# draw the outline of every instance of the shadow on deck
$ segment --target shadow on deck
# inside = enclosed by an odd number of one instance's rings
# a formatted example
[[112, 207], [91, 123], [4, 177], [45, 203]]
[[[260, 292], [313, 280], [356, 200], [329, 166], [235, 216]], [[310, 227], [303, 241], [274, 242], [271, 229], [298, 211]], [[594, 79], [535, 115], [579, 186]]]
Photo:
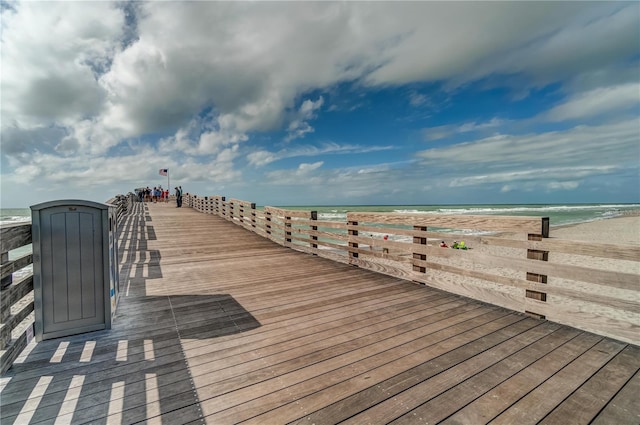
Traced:
[[162, 278], [161, 253], [156, 249], [149, 249], [146, 241], [157, 240], [154, 228], [140, 223], [150, 221], [150, 216], [141, 217], [138, 211], [127, 218], [120, 233], [122, 243], [128, 241], [129, 250], [120, 250], [121, 297], [112, 329], [32, 343], [4, 377], [2, 383], [0, 424], [50, 423], [133, 423], [156, 419], [174, 417], [171, 424], [201, 420], [202, 415], [180, 339], [210, 339], [258, 328], [261, 324], [229, 294], [145, 296], [147, 280]]

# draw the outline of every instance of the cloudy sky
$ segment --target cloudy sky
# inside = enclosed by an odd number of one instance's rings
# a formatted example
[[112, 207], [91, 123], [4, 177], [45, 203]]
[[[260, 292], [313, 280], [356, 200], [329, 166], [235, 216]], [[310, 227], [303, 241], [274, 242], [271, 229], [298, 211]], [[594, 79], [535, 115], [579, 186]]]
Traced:
[[169, 168], [172, 187], [180, 183], [185, 191], [203, 195], [220, 195], [271, 205], [629, 202], [640, 202], [640, 3], [592, 2], [126, 2], [2, 2], [1, 207], [24, 207], [51, 199], [80, 198], [102, 201], [140, 186], [167, 185], [158, 169]]

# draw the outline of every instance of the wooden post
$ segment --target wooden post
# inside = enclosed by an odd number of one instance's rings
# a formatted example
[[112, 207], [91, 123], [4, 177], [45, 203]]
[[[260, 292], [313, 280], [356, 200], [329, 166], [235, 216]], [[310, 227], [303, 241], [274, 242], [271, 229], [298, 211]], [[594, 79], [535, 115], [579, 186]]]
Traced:
[[[357, 259], [359, 255], [358, 254], [358, 253], [353, 251], [352, 249], [354, 248], [358, 248], [358, 243], [356, 242], [352, 242], [350, 239], [348, 243], [350, 249], [349, 250], [349, 256], [350, 260], [353, 259]], [[356, 229], [349, 229], [348, 232], [349, 236], [358, 236], [358, 230]], [[347, 222], [348, 226], [355, 226], [359, 225], [357, 221], [349, 221]]]
[[[317, 243], [313, 243], [319, 239], [316, 235], [311, 235], [311, 240], [310, 245], [313, 249], [317, 249], [318, 247]], [[317, 211], [311, 211], [311, 215], [310, 219], [314, 221], [317, 221]], [[318, 230], [318, 226], [312, 225], [311, 228], [312, 231], [316, 231]], [[313, 253], [313, 255], [317, 255], [317, 253]]]
[[[0, 309], [0, 324], [5, 324], [6, 327], [10, 325], [6, 324], [7, 320], [11, 315], [11, 309], [9, 305], [8, 308], [4, 308]], [[11, 339], [11, 332], [4, 333], [5, 337], [0, 339], [0, 350], [4, 350], [7, 344]], [[0, 285], [3, 290], [7, 287], [12, 284], [12, 274], [10, 274], [2, 279]], [[0, 255], [0, 262], [3, 266], [9, 262], [8, 252], [2, 252]]]
[[226, 196], [225, 198], [224, 196], [220, 198], [222, 199], [221, 206], [221, 217], [226, 218], [227, 214], [226, 207]]
[[272, 220], [270, 211], [265, 211], [265, 230], [268, 235], [271, 235], [271, 222]]
[[[427, 239], [425, 235], [425, 237], [419, 236], [413, 236], [413, 243], [421, 245], [427, 245]], [[413, 261], [413, 271], [422, 273], [426, 273], [426, 267], [422, 266], [416, 264], [416, 261]], [[412, 256], [414, 260], [426, 260], [426, 254], [418, 253], [413, 251]], [[426, 226], [413, 226], [414, 231], [415, 230], [424, 232], [428, 231]]]
[[[0, 282], [0, 288], [4, 289], [13, 283], [12, 276], [12, 274], [9, 274], [9, 275], [3, 278]], [[0, 264], [4, 265], [9, 262], [8, 252], [2, 252], [0, 255]]]
[[256, 229], [256, 205], [255, 203], [251, 203], [250, 208], [251, 206], [251, 224], [252, 228]]
[[[541, 220], [541, 234], [528, 234], [528, 240], [535, 241], [540, 241], [544, 238], [549, 238], [549, 218], [544, 216]], [[527, 258], [542, 261], [548, 261], [548, 251], [546, 251], [527, 249]], [[543, 302], [547, 302], [547, 293], [539, 291], [525, 289], [525, 297], [528, 298]], [[546, 284], [547, 282], [547, 275], [543, 275], [529, 272], [526, 272], [526, 280], [529, 281]], [[525, 313], [540, 319], [545, 319], [544, 315], [534, 312], [525, 310]]]
[[291, 238], [292, 232], [291, 233], [292, 223], [292, 218], [288, 216], [284, 216], [285, 236], [285, 246], [287, 246], [287, 244], [291, 244], [292, 240]]

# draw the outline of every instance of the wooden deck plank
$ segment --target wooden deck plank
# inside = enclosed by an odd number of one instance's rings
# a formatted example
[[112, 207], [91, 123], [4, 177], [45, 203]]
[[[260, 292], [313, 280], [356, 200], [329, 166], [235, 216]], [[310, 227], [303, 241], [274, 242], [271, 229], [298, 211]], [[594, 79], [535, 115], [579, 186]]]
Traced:
[[[476, 343], [480, 342], [479, 335], [483, 335], [482, 342], [475, 347], [490, 345], [497, 333], [487, 336], [487, 332], [511, 328], [496, 338], [508, 338], [512, 331], [521, 332], [523, 327], [534, 326], [533, 320], [526, 324], [526, 319], [516, 315], [500, 315], [500, 311], [493, 311], [482, 316], [485, 322], [474, 320], [472, 324], [467, 321], [436, 332], [421, 341], [416, 341], [403, 347], [364, 359], [356, 363], [357, 367], [344, 367], [291, 387], [289, 391], [297, 396], [296, 403], [290, 403], [274, 409], [274, 400], [265, 399], [263, 408], [272, 408], [251, 421], [258, 423], [279, 422], [312, 423], [323, 424], [336, 423], [377, 403], [376, 397], [386, 393], [379, 389], [391, 380], [398, 380], [395, 385], [399, 386], [417, 376], [424, 376], [420, 368], [429, 359], [436, 358], [453, 347], [472, 341]], [[303, 404], [306, 408], [301, 412], [297, 404]], [[478, 327], [469, 329], [474, 324]]]
[[[511, 379], [524, 368], [549, 370], [549, 362], [557, 363], [568, 362], [597, 343], [600, 337], [582, 337], [586, 334], [576, 334], [568, 340], [560, 339], [557, 344], [548, 342], [548, 338], [539, 341], [492, 366], [423, 404], [417, 409], [407, 415], [407, 419], [417, 415], [428, 422], [438, 422], [443, 421], [455, 412], [499, 385]], [[478, 421], [475, 423], [486, 423], [488, 419]], [[451, 419], [449, 423], [457, 423], [455, 419]], [[480, 410], [474, 407], [475, 412]]]
[[[260, 350], [261, 357], [265, 357], [290, 350], [292, 346], [300, 347], [310, 344], [333, 344], [338, 338], [344, 340], [350, 338], [354, 338], [367, 332], [370, 327], [384, 321], [389, 327], [394, 319], [390, 314], [372, 315], [366, 320], [353, 321], [351, 317], [341, 320], [336, 320], [325, 325], [318, 325], [311, 327], [303, 323], [303, 329], [286, 328], [291, 330], [285, 338], [275, 339], [258, 335], [259, 339], [232, 350], [225, 350], [223, 359], [227, 367], [233, 363], [240, 363], [244, 354], [250, 357], [256, 350]], [[201, 353], [210, 353], [213, 349], [209, 346], [188, 350], [191, 356]], [[416, 305], [408, 309], [409, 313], [420, 309], [424, 310], [423, 305]], [[221, 351], [216, 348], [216, 357], [222, 357]], [[191, 367], [197, 366], [200, 362], [190, 362]], [[447, 304], [444, 308], [449, 308], [448, 300], [439, 300]]]
[[[550, 323], [437, 290], [285, 248], [218, 217], [163, 204], [135, 205], [135, 213], [124, 219], [120, 244], [122, 295], [112, 329], [41, 342], [6, 374], [0, 399], [0, 422], [12, 425], [31, 415], [32, 422], [51, 423], [60, 418], [74, 423], [207, 423], [306, 424], [416, 422], [420, 419], [467, 423], [535, 421], [587, 423], [595, 416], [600, 423], [638, 423], [638, 347]], [[63, 342], [69, 343], [59, 363], [50, 361]], [[85, 347], [95, 342], [90, 361], [84, 361]]]
[[[640, 369], [640, 351], [635, 347], [627, 347], [605, 365], [583, 385], [541, 421], [542, 424], [565, 424], [572, 423], [576, 424], [590, 422], [618, 392]], [[636, 401], [640, 401], [640, 395], [636, 393]], [[570, 417], [570, 422], [566, 419]]]
[[519, 351], [523, 348], [545, 339], [549, 339], [554, 343], [559, 343], [575, 335], [570, 330], [560, 329], [557, 325], [543, 324], [522, 333], [478, 355], [471, 357], [460, 363], [430, 378], [423, 381], [387, 400], [351, 418], [344, 422], [352, 424], [381, 421], [388, 423], [395, 421], [402, 423], [408, 423], [415, 422], [421, 416], [404, 416], [409, 412], [417, 408], [426, 401], [437, 396], [467, 379]]
[[[283, 375], [288, 374], [287, 378], [295, 380], [304, 380], [309, 378], [354, 362], [364, 356], [370, 356], [415, 339], [422, 332], [431, 332], [447, 326], [448, 321], [464, 320], [482, 313], [476, 308], [463, 306], [457, 310], [453, 309], [434, 314], [432, 320], [437, 320], [430, 326], [413, 325], [420, 327], [416, 330], [411, 330], [412, 323], [409, 323], [366, 335], [352, 340], [347, 340], [328, 347], [306, 347], [307, 351], [297, 351], [285, 361], [274, 364], [270, 362], [263, 363], [261, 358], [259, 369], [239, 376], [235, 374], [226, 380], [200, 388], [199, 394], [205, 415], [214, 413], [221, 407], [226, 408], [237, 404], [238, 400], [249, 400], [259, 395], [271, 392], [270, 385], [274, 382], [262, 382], [275, 376], [280, 383], [284, 379]], [[218, 372], [207, 378], [207, 383], [223, 375]]]
[[553, 376], [521, 399], [489, 423], [496, 424], [510, 424], [516, 422], [539, 422], [557, 406], [561, 404], [568, 396], [585, 382], [604, 365], [624, 349], [625, 344], [617, 341], [607, 339], [602, 341]]
[[479, 394], [476, 398], [454, 414], [446, 419], [443, 423], [486, 423], [501, 413], [518, 400], [587, 350], [600, 341], [602, 337], [590, 334], [583, 333], [537, 361], [530, 366], [522, 370], [485, 392]]
[[638, 394], [640, 394], [640, 371], [638, 371], [603, 409], [593, 421], [593, 425], [620, 424], [635, 424], [640, 423], [640, 412], [638, 408]]

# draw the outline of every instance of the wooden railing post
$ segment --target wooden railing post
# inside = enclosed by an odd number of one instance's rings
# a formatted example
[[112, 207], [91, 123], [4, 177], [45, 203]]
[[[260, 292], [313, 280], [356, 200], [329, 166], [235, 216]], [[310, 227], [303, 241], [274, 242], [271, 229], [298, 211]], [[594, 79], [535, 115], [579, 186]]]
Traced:
[[227, 214], [226, 199], [226, 197], [222, 196], [224, 197], [221, 197], [222, 202], [221, 203], [221, 217], [226, 218]]
[[[359, 255], [353, 250], [358, 248], [358, 243], [356, 242], [351, 241], [351, 237], [354, 236], [358, 236], [358, 230], [349, 228], [348, 230], [349, 240], [348, 245], [350, 249], [349, 250], [349, 260], [353, 259], [357, 259]], [[355, 221], [349, 221], [347, 222], [348, 226], [357, 226], [359, 222]]]
[[251, 227], [255, 229], [257, 225], [256, 224], [256, 205], [255, 203], [251, 203], [250, 207], [251, 209]]
[[268, 235], [271, 235], [271, 223], [272, 219], [271, 216], [271, 212], [265, 210], [265, 230]]
[[292, 234], [291, 230], [292, 226], [292, 218], [289, 216], [284, 216], [284, 221], [285, 233], [284, 237], [285, 241], [285, 246], [287, 246], [287, 244], [291, 244], [292, 240], [291, 238]]
[[[12, 284], [13, 281], [12, 274], [9, 274], [9, 275], [5, 277], [0, 280], [0, 288], [4, 289], [5, 288]], [[1, 253], [0, 254], [0, 264], [4, 266], [5, 264], [9, 262], [8, 252], [3, 252]], [[0, 314], [4, 314], [6, 312], [0, 312]]]
[[[423, 245], [427, 245], [427, 236], [413, 236], [413, 244]], [[421, 253], [417, 252], [413, 252], [411, 257], [415, 260], [419, 260], [426, 261], [426, 254]], [[416, 265], [417, 261], [413, 261], [413, 271], [422, 273], [426, 273], [426, 267], [420, 265]], [[413, 226], [413, 229], [419, 231], [424, 232], [428, 231], [426, 226]]]
[[[318, 248], [318, 244], [313, 242], [318, 240], [318, 239], [317, 235], [311, 235], [311, 239], [310, 244], [311, 248], [316, 249]], [[310, 219], [313, 221], [317, 221], [317, 211], [311, 211], [311, 214]], [[315, 232], [316, 231], [318, 230], [318, 226], [312, 225], [311, 226], [311, 230]], [[317, 253], [313, 253], [313, 255], [317, 255]]]
[[[549, 238], [549, 218], [544, 216], [541, 220], [541, 230], [540, 234], [528, 234], [528, 240], [533, 241], [540, 241], [544, 238]], [[548, 251], [528, 249], [527, 252], [527, 258], [542, 261], [548, 261]], [[547, 293], [545, 292], [526, 289], [525, 292], [525, 297], [531, 299], [543, 302], [547, 302]], [[547, 284], [547, 275], [538, 274], [536, 273], [526, 272], [526, 280], [533, 282]], [[534, 317], [541, 319], [545, 319], [544, 315], [531, 311], [525, 310], [526, 313]]]

